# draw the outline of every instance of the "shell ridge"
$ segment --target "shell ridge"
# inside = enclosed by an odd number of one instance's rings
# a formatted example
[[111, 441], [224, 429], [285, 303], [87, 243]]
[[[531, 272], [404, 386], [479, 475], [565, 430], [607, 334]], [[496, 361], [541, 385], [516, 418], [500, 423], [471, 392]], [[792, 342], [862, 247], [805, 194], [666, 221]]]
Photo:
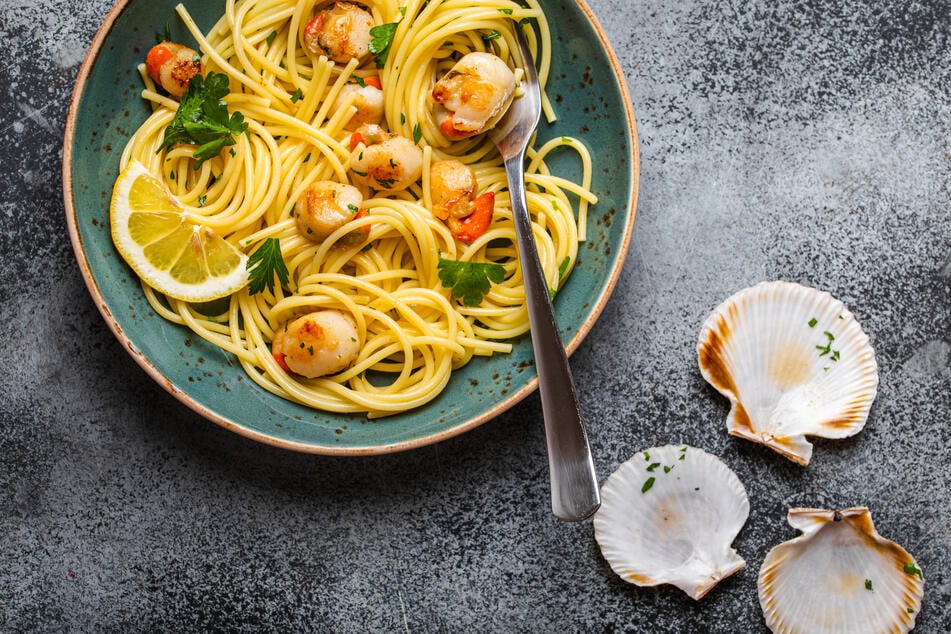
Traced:
[[729, 433], [768, 446], [787, 458], [804, 466], [808, 465], [814, 448], [806, 437], [843, 438], [859, 433], [865, 427], [878, 387], [878, 368], [869, 339], [845, 304], [828, 293], [793, 282], [776, 281], [760, 283], [737, 292], [719, 304], [705, 320], [697, 342], [698, 363], [704, 379], [731, 401], [726, 423]]
[[[880, 631], [906, 632], [913, 626], [923, 594], [923, 582], [913, 558], [898, 544], [881, 536], [875, 529], [868, 507], [854, 507], [836, 511], [805, 508], [790, 509], [786, 521], [802, 535], [772, 547], [764, 560], [757, 579], [758, 596], [767, 626], [773, 631], [857, 634]], [[912, 575], [908, 569], [909, 565], [914, 566]]]
[[594, 518], [595, 536], [604, 557], [615, 572], [625, 580], [638, 585], [656, 585], [668, 583], [676, 586], [695, 599], [699, 599], [719, 581], [746, 565], [731, 545], [749, 516], [749, 501], [742, 483], [732, 470], [716, 456], [686, 445], [667, 445], [647, 449], [634, 455], [617, 468], [602, 484], [602, 504]]

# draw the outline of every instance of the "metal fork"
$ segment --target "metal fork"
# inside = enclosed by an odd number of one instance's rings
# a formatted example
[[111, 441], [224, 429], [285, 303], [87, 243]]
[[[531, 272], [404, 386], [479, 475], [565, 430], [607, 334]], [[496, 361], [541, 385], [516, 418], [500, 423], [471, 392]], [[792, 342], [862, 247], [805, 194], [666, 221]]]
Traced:
[[523, 82], [524, 94], [514, 100], [506, 114], [492, 130], [490, 136], [503, 158], [507, 175], [530, 322], [530, 327], [546, 434], [550, 473], [552, 508], [555, 516], [565, 521], [579, 521], [589, 517], [600, 507], [600, 495], [592, 457], [568, 360], [552, 308], [549, 289], [538, 257], [525, 196], [524, 162], [526, 149], [539, 122], [541, 107], [540, 91], [535, 65], [521, 26], [515, 28], [524, 75]]

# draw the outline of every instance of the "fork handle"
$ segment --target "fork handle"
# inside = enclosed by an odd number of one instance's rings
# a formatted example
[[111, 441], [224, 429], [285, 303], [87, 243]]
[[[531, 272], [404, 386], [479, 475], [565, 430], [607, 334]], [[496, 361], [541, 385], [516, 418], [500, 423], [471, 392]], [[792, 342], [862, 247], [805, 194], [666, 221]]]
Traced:
[[600, 507], [600, 495], [593, 461], [568, 360], [555, 318], [548, 286], [538, 257], [525, 197], [524, 151], [505, 160], [525, 292], [548, 450], [553, 514], [561, 520], [579, 521], [589, 517]]

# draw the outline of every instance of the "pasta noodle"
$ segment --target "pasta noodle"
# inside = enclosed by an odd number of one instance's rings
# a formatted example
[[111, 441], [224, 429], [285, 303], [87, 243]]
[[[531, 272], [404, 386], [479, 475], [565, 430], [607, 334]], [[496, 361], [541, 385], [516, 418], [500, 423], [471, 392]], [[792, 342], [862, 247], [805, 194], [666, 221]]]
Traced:
[[[429, 96], [435, 83], [463, 53], [492, 51], [511, 66], [510, 51], [517, 48], [514, 31], [526, 19], [536, 27], [526, 29], [544, 88], [551, 64], [551, 36], [538, 0], [522, 4], [508, 0], [378, 0], [365, 2], [376, 24], [397, 24], [385, 65], [377, 69], [372, 58], [340, 64], [315, 55], [302, 44], [302, 32], [315, 11], [314, 0], [227, 0], [224, 14], [209, 32], [203, 33], [182, 4], [176, 9], [200, 48], [204, 70], [227, 74], [231, 92], [224, 99], [230, 111], [241, 111], [250, 128], [230, 149], [194, 168], [193, 146], [179, 145], [160, 150], [164, 131], [174, 116], [179, 103], [163, 95], [141, 67], [145, 97], [154, 110], [130, 140], [122, 155], [122, 167], [137, 159], [166, 184], [196, 222], [207, 226], [247, 253], [267, 238], [278, 238], [290, 281], [251, 295], [248, 287], [233, 295], [216, 311], [162, 295], [143, 283], [146, 298], [161, 317], [185, 327], [236, 358], [248, 375], [265, 390], [313, 408], [336, 412], [362, 412], [374, 418], [415, 408], [437, 397], [455, 371], [476, 356], [510, 352], [510, 340], [526, 333], [529, 327], [504, 168], [487, 134], [451, 141], [440, 131]], [[348, 81], [379, 74], [384, 96], [384, 128], [418, 142], [423, 149], [422, 179], [400, 192], [377, 192], [359, 184], [368, 214], [354, 219], [319, 244], [304, 238], [294, 220], [295, 203], [310, 186], [322, 180], [351, 183], [348, 119], [356, 110], [350, 98], [341, 109], [333, 105]], [[540, 260], [550, 287], [557, 290], [575, 265], [588, 207], [598, 199], [590, 190], [592, 159], [579, 139], [558, 137], [528, 152], [527, 198]], [[334, 308], [353, 316], [362, 349], [353, 365], [337, 374], [309, 379], [285, 371], [271, 353], [271, 339], [290, 318], [322, 308]], [[454, 239], [447, 225], [431, 213], [430, 165], [453, 157], [474, 169], [480, 191], [495, 192], [494, 216], [486, 233], [468, 244]], [[506, 279], [493, 285], [477, 306], [464, 306], [439, 280], [439, 259], [503, 264]], [[566, 149], [578, 155], [582, 176], [577, 183], [550, 173], [546, 158]], [[353, 245], [341, 238], [360, 226], [369, 231], [366, 241]], [[551, 101], [543, 96], [543, 112], [550, 123], [556, 120]]]

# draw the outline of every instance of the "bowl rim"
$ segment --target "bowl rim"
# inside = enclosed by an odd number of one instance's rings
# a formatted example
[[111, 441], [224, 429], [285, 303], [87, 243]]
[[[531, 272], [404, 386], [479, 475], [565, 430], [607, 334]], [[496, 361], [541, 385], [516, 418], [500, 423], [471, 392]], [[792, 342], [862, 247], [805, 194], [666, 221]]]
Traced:
[[[255, 441], [301, 453], [342, 456], [380, 455], [416, 449], [447, 440], [480, 426], [511, 408], [535, 391], [538, 385], [537, 376], [482, 413], [443, 430], [408, 440], [361, 447], [342, 447], [311, 444], [274, 437], [247, 427], [218, 413], [178, 387], [155, 366], [133, 343], [123, 330], [107, 304], [87, 260], [78, 226], [72, 179], [73, 142], [77, 119], [87, 80], [107, 38], [120, 15], [134, 0], [117, 0], [96, 32], [79, 70], [68, 108], [63, 144], [62, 175], [66, 221], [71, 244], [85, 284], [108, 327], [137, 364], [157, 383], [178, 400], [196, 413], [230, 431]], [[602, 27], [585, 0], [570, 0], [578, 6], [596, 33], [601, 47], [609, 60], [624, 106], [625, 121], [631, 145], [630, 183], [626, 204], [629, 210], [621, 244], [602, 293], [597, 298], [588, 317], [564, 347], [569, 356], [579, 347], [602, 313], [617, 284], [631, 245], [636, 214], [639, 188], [640, 156], [636, 122], [632, 102], [621, 65]]]

